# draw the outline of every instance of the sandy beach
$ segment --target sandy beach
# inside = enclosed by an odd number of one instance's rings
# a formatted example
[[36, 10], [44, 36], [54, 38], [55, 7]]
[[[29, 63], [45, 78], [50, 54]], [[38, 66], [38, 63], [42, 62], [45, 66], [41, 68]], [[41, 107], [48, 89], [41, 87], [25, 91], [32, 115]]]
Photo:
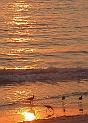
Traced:
[[47, 119], [43, 120], [29, 121], [25, 121], [21, 123], [79, 123], [77, 122], [84, 123], [88, 123], [88, 115], [79, 115], [75, 116], [66, 116], [55, 118]]

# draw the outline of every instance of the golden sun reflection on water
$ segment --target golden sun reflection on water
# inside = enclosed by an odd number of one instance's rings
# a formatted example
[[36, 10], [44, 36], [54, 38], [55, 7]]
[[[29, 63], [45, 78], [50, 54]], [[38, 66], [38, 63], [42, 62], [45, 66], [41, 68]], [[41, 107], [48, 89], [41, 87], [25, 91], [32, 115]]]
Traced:
[[[51, 115], [51, 112], [47, 110], [47, 111], [46, 113], [46, 109], [47, 108], [43, 107], [39, 106], [41, 107], [36, 107], [35, 112], [32, 110], [31, 111], [29, 106], [29, 110], [24, 108], [23, 109], [19, 109], [18, 113], [17, 110], [15, 111], [16, 110], [6, 111], [2, 113], [0, 110], [0, 123], [22, 123], [26, 121], [30, 121], [28, 122], [35, 120], [33, 121], [40, 119], [47, 119], [55, 117], [70, 116], [74, 116], [79, 115], [88, 114], [88, 108], [86, 109], [82, 112], [77, 108], [67, 108], [65, 111], [65, 113], [62, 108], [55, 108], [54, 106], [54, 115]], [[52, 117], [49, 117], [50, 116]]]
[[24, 0], [7, 0], [9, 1], [3, 0], [7, 3], [0, 1], [0, 14], [2, 19], [1, 20], [0, 34], [1, 38], [0, 43], [0, 67], [1, 69], [8, 68], [23, 68], [23, 69], [27, 68], [31, 69], [32, 68], [37, 69], [35, 68], [60, 67], [86, 67], [87, 65], [87, 51], [88, 47], [87, 42], [87, 14], [86, 7], [87, 3], [80, 0], [80, 2], [75, 1], [74, 4], [71, 2], [66, 1], [62, 2], [58, 1], [44, 1], [40, 0], [36, 1]]
[[20, 117], [22, 122], [25, 121], [31, 121], [39, 119], [38, 115], [36, 114], [37, 110], [32, 108], [32, 107], [28, 109], [24, 108], [20, 108], [18, 112], [17, 113]]
[[24, 121], [31, 121], [36, 119], [35, 115], [33, 113], [29, 112], [22, 112], [23, 118], [24, 116]]

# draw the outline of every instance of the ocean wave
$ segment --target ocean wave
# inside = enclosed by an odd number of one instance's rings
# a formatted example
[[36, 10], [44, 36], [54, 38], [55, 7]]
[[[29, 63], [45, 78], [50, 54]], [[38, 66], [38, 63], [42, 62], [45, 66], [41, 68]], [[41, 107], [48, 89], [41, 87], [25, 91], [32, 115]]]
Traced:
[[84, 79], [87, 80], [88, 78], [88, 69], [86, 68], [49, 68], [45, 69], [1, 69], [0, 72], [0, 85], [11, 84], [25, 82], [39, 82], [37, 81], [42, 82], [56, 82], [60, 81], [73, 80], [80, 80]]

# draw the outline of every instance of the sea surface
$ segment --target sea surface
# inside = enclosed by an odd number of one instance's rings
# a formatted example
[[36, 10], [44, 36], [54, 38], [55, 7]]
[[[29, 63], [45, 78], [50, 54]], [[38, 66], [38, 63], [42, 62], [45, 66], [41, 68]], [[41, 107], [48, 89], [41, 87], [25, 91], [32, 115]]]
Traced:
[[[0, 0], [0, 118], [0, 123], [16, 123], [22, 120], [21, 118], [15, 118], [19, 112], [25, 109], [28, 110], [36, 110], [39, 120], [40, 119], [44, 118], [61, 116], [65, 115], [88, 114], [88, 0], [27, 0]], [[51, 111], [46, 112], [46, 105], [52, 106], [55, 111], [53, 115]], [[24, 101], [28, 98], [34, 96], [34, 100], [32, 105]], [[62, 100], [62, 98], [64, 95], [66, 99]], [[78, 99], [82, 96], [82, 100]]]

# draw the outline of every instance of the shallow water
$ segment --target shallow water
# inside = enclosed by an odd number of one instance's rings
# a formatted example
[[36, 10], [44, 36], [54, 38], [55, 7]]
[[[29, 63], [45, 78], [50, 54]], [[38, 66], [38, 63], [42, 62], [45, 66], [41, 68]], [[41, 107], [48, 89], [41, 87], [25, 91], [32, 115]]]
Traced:
[[[16, 123], [18, 120], [19, 122], [24, 120], [21, 113], [22, 111], [31, 112], [35, 112], [36, 118], [39, 119], [43, 119], [47, 118], [64, 116], [64, 115], [68, 116], [88, 114], [88, 81], [84, 81], [86, 80], [82, 81], [75, 81], [63, 82], [59, 82], [55, 84], [46, 83], [42, 82], [30, 83], [29, 82], [21, 85], [17, 84], [19, 85], [5, 86], [0, 88], [0, 116], [1, 116], [0, 120], [4, 122], [8, 121], [8, 123], [11, 122]], [[35, 97], [34, 98], [33, 104], [31, 104], [27, 101], [26, 100], [27, 98], [32, 96], [34, 94]], [[53, 108], [53, 112], [52, 109], [48, 110], [46, 106], [48, 105], [51, 106]], [[81, 100], [79, 100], [79, 98], [82, 94], [83, 99]], [[63, 101], [62, 98], [63, 94], [65, 97], [65, 99]], [[54, 110], [54, 115], [53, 113]]]

